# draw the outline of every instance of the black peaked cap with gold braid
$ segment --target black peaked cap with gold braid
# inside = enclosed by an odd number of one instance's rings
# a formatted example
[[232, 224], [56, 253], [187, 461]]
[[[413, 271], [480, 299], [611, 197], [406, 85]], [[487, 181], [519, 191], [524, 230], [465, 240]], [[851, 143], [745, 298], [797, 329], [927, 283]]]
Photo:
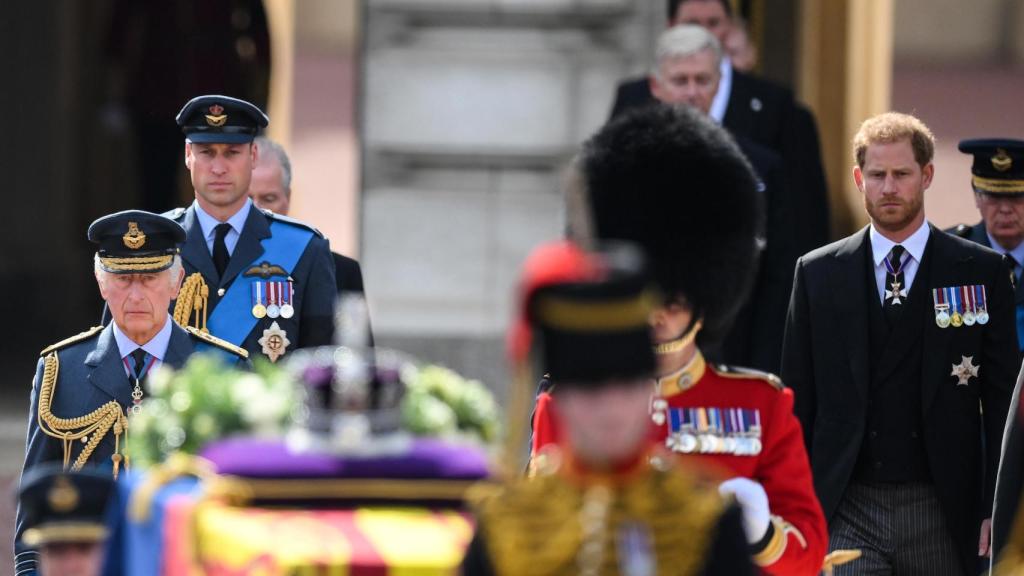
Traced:
[[252, 142], [259, 131], [268, 125], [269, 119], [257, 106], [245, 100], [223, 95], [202, 95], [194, 98], [184, 105], [176, 117], [176, 121], [188, 140], [195, 143], [213, 143], [244, 144]]
[[43, 464], [26, 471], [19, 492], [19, 502], [24, 515], [24, 524], [26, 528], [21, 537], [23, 543], [28, 546], [35, 547], [58, 543], [91, 543], [104, 541], [108, 532], [105, 523], [108, 504], [114, 492], [114, 482], [109, 472], [88, 469], [77, 472], [67, 472], [58, 464]]
[[[543, 371], [558, 381], [560, 386], [599, 386], [612, 380], [650, 377], [656, 369], [648, 318], [660, 299], [644, 268], [643, 256], [636, 248], [621, 244], [603, 246], [600, 252], [586, 252], [566, 243], [550, 245], [535, 252], [528, 261], [524, 287], [531, 284], [531, 274], [535, 282], [528, 293], [526, 304], [527, 321], [531, 325], [535, 348]], [[553, 268], [562, 268], [555, 273], [563, 277], [551, 282], [543, 280]], [[580, 274], [574, 274], [565, 267], [581, 266]]]
[[703, 321], [703, 329], [697, 337], [701, 345], [713, 344], [723, 338], [748, 293], [757, 269], [757, 235], [763, 221], [763, 202], [752, 167], [726, 131], [701, 114], [687, 108], [652, 105], [612, 120], [585, 144], [580, 164], [593, 219], [595, 237], [602, 240], [622, 240], [636, 242], [646, 253], [655, 279], [668, 300], [685, 301]]
[[973, 156], [972, 171], [972, 186], [977, 193], [1001, 196], [1024, 196], [1024, 141], [1011, 139], [970, 139], [961, 141], [958, 146], [960, 151]]
[[180, 224], [164, 216], [139, 210], [129, 210], [108, 215], [95, 220], [88, 228], [88, 239], [99, 245], [98, 252], [100, 265], [103, 270], [114, 274], [155, 273], [169, 268], [186, 237], [185, 231]]

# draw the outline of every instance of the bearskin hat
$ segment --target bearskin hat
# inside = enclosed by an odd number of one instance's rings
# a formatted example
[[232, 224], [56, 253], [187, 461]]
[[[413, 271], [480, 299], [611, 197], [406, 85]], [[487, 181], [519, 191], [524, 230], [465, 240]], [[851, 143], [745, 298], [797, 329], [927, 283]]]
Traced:
[[652, 274], [667, 299], [686, 302], [704, 322], [698, 341], [702, 346], [717, 344], [724, 336], [747, 295], [757, 270], [757, 237], [763, 221], [763, 205], [753, 170], [728, 133], [703, 115], [689, 108], [656, 105], [634, 111], [610, 122], [586, 143], [578, 164], [589, 201], [594, 235], [598, 241], [619, 240], [635, 242], [646, 252]]

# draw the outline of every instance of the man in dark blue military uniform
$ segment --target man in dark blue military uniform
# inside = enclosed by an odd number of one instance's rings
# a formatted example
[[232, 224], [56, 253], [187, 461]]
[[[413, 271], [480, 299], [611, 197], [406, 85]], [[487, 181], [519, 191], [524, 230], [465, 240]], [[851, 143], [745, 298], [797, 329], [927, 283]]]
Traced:
[[[177, 296], [183, 275], [179, 246], [186, 238], [181, 226], [167, 217], [141, 211], [125, 211], [100, 218], [90, 225], [87, 238], [99, 245], [95, 258], [95, 277], [112, 319], [108, 325], [96, 327], [43, 349], [34, 380], [31, 398], [24, 471], [45, 462], [61, 462], [66, 469], [79, 470], [88, 464], [112, 469], [115, 477], [123, 460], [122, 447], [128, 419], [146, 394], [146, 376], [157, 365], [180, 367], [196, 349], [211, 348], [237, 364], [247, 364], [247, 351], [194, 328], [183, 328], [172, 321], [168, 311], [171, 301]], [[18, 542], [15, 560], [18, 575], [34, 572], [36, 553]], [[23, 511], [19, 509], [17, 523], [18, 539], [25, 527]]]
[[43, 576], [100, 576], [103, 559], [104, 545], [108, 532], [105, 524], [107, 509], [114, 492], [114, 482], [108, 473], [92, 469], [75, 472], [63, 471], [59, 465], [43, 465], [27, 472], [19, 490], [19, 505], [24, 511], [26, 528], [21, 537], [23, 544], [39, 548], [39, 573]]
[[[1019, 285], [1024, 259], [1024, 141], [1007, 139], [972, 139], [959, 142], [960, 151], [974, 156], [972, 168], [972, 183], [976, 203], [983, 220], [972, 226], [961, 224], [950, 232], [992, 249], [1008, 258], [1014, 269], [1015, 283]], [[1016, 317], [1019, 348], [1024, 351], [1024, 290], [1016, 290]]]
[[258, 131], [268, 125], [268, 118], [252, 103], [226, 96], [208, 95], [194, 98], [183, 107], [176, 119], [185, 135], [185, 160], [195, 192], [195, 201], [187, 208], [181, 208], [166, 214], [184, 227], [187, 237], [181, 252], [187, 277], [173, 315], [180, 324], [194, 326], [275, 362], [291, 349], [332, 344], [336, 290], [334, 264], [326, 237], [307, 224], [255, 207], [247, 194], [259, 151], [253, 141]]
[[[1024, 351], [1024, 289], [1019, 288], [1024, 260], [1024, 141], [1008, 139], [972, 139], [959, 142], [959, 151], [973, 155], [972, 172], [972, 186], [982, 221], [972, 226], [961, 224], [950, 232], [990, 248], [1003, 255], [1012, 267], [1016, 289], [1016, 321], [1019, 349]], [[993, 519], [993, 559], [997, 559], [1008, 540], [1024, 484], [1024, 420], [1020, 410], [1019, 398], [1021, 381], [1018, 377], [1003, 438], [1003, 448], [996, 485]], [[1018, 357], [1024, 358], [1024, 352]]]

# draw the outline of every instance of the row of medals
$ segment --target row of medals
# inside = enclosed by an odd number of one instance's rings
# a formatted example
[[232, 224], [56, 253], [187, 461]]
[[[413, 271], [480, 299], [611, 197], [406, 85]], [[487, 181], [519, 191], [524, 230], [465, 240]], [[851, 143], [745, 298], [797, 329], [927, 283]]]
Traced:
[[740, 456], [751, 456], [758, 455], [762, 449], [762, 443], [760, 438], [748, 436], [723, 436], [712, 433], [696, 433], [691, 429], [672, 433], [666, 440], [668, 447], [676, 452], [687, 453], [715, 454], [722, 453]]
[[967, 309], [962, 315], [956, 310], [951, 314], [948, 313], [949, 305], [935, 305], [935, 321], [939, 328], [946, 328], [952, 325], [953, 327], [972, 326], [976, 323], [983, 326], [989, 322], [989, 315], [984, 307], [975, 312]]
[[936, 308], [936, 324], [941, 328], [946, 328], [952, 325], [953, 327], [972, 326], [976, 323], [982, 325], [986, 324], [989, 320], [989, 314], [983, 309], [976, 314], [966, 310], [962, 316], [959, 312], [955, 312], [951, 315], [944, 309]]
[[[736, 436], [730, 435], [725, 435], [712, 431], [697, 433], [691, 426], [674, 432], [670, 430], [666, 440], [666, 446], [675, 452], [708, 454], [723, 453], [741, 456], [747, 455], [751, 456], [760, 454], [762, 447], [762, 443], [759, 437], [751, 435]], [[653, 399], [651, 416], [654, 424], [660, 427], [666, 425], [666, 413], [669, 407], [667, 401], [663, 398], [658, 397]]]
[[[272, 302], [265, 306], [262, 302], [257, 302], [252, 308], [251, 313], [255, 318], [260, 319], [267, 317], [274, 319], [279, 318], [288, 319], [294, 317], [294, 307], [289, 303], [284, 303], [280, 305]], [[287, 284], [289, 295], [289, 302], [293, 297], [293, 289], [292, 282], [289, 280]], [[283, 292], [279, 291], [279, 295], [283, 296]], [[283, 286], [285, 283], [277, 283]], [[262, 293], [267, 293], [265, 289]]]

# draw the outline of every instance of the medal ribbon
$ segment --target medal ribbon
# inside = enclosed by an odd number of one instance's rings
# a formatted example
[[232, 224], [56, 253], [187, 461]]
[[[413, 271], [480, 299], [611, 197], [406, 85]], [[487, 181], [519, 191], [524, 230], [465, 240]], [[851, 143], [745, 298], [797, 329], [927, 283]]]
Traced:
[[158, 358], [147, 353], [146, 353], [144, 365], [141, 372], [137, 375], [134, 367], [132, 365], [135, 361], [129, 362], [130, 355], [122, 358], [122, 360], [129, 376], [134, 378], [139, 381], [143, 379]]
[[[905, 258], [901, 257], [898, 263], [898, 266], [895, 270], [890, 262], [888, 257], [883, 258], [883, 262], [887, 270], [891, 275], [896, 276], [902, 273], [905, 263], [910, 258]], [[905, 255], [909, 254], [908, 252], [904, 251]]]
[[[240, 347], [259, 321], [244, 304], [247, 278], [239, 277], [230, 286], [209, 317], [207, 325], [211, 333]], [[261, 245], [264, 252], [255, 258], [261, 261], [265, 260], [276, 263], [286, 271], [293, 270], [314, 236], [313, 232], [305, 228], [275, 220], [270, 224], [271, 236], [262, 240]], [[221, 351], [218, 347], [199, 342], [197, 349]]]

